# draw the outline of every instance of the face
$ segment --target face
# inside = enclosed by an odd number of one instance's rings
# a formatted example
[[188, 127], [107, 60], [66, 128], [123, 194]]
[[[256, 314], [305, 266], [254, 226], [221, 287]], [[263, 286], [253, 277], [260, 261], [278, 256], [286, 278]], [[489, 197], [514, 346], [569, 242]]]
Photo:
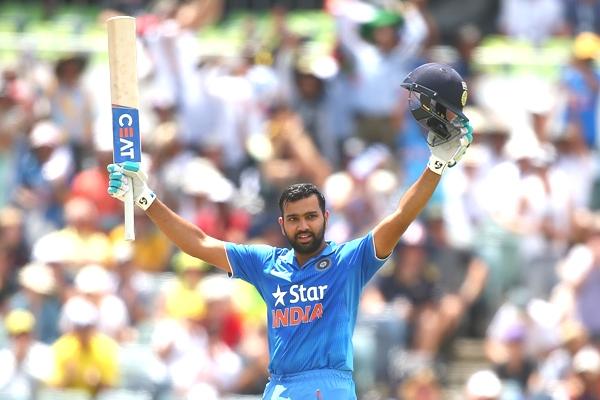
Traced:
[[324, 240], [324, 234], [328, 217], [328, 210], [324, 215], [319, 206], [318, 200], [316, 195], [311, 195], [310, 197], [293, 202], [289, 202], [284, 205], [284, 215], [278, 219], [283, 233], [296, 253], [303, 254], [312, 254], [319, 250]]

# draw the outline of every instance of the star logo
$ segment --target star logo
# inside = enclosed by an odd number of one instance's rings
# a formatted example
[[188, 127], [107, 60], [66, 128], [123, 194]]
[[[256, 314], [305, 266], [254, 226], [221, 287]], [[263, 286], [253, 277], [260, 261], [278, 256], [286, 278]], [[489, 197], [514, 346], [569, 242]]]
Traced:
[[272, 293], [273, 297], [276, 298], [276, 301], [274, 306], [277, 306], [279, 304], [285, 306], [285, 303], [284, 298], [287, 291], [281, 291], [279, 284], [277, 287], [277, 291]]

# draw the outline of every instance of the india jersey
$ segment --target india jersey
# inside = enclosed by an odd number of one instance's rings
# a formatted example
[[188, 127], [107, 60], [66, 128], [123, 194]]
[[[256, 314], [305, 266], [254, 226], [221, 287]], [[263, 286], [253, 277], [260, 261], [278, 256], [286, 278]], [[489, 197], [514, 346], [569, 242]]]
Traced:
[[263, 245], [240, 245], [227, 243], [226, 248], [233, 275], [253, 284], [266, 302], [271, 374], [284, 375], [318, 369], [353, 370], [352, 338], [360, 295], [364, 286], [385, 261], [376, 257], [372, 232], [363, 237], [340, 245], [329, 241], [322, 252], [309, 260], [301, 269], [294, 255], [294, 250]]

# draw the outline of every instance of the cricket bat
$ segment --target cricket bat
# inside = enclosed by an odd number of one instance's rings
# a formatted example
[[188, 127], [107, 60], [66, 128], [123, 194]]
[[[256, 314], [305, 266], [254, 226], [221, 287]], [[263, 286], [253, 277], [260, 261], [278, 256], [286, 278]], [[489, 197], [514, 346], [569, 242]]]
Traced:
[[[141, 162], [141, 140], [139, 128], [139, 114], [138, 110], [139, 104], [136, 47], [136, 19], [128, 16], [118, 16], [107, 19], [108, 52], [109, 58], [111, 102], [112, 107], [113, 143], [113, 159], [115, 163], [121, 163], [127, 161]], [[126, 240], [135, 240], [133, 190], [129, 190], [124, 203], [124, 223]], [[131, 178], [127, 178], [131, 188], [132, 184]]]

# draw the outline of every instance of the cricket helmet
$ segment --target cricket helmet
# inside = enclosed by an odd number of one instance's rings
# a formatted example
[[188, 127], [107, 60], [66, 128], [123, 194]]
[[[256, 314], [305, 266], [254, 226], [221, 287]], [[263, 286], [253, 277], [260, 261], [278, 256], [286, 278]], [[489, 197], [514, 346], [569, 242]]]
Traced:
[[462, 110], [467, 101], [467, 85], [463, 79], [454, 69], [447, 65], [436, 63], [428, 63], [418, 67], [408, 74], [402, 84], [405, 89], [409, 90], [409, 106], [412, 114], [418, 123], [434, 135], [428, 135], [428, 143], [433, 146], [447, 142], [461, 133], [461, 129], [468, 120]]

